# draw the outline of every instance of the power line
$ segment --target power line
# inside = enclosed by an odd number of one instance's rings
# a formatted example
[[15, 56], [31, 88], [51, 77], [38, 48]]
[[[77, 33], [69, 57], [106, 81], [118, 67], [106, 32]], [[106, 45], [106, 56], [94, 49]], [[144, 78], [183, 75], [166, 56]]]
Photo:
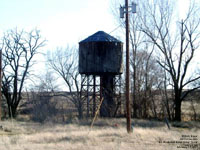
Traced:
[[122, 26], [121, 23], [120, 25], [110, 32], [108, 33], [110, 34], [115, 31], [120, 27]]

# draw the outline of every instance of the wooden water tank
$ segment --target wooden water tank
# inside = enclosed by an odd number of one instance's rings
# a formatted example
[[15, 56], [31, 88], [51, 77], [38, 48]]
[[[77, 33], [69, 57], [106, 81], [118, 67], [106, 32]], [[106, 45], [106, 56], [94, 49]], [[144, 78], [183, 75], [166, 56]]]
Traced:
[[123, 43], [115, 38], [106, 33], [102, 31], [99, 31], [79, 43], [79, 74], [94, 75], [112, 74], [115, 75], [122, 74], [123, 70], [122, 61], [123, 63]]

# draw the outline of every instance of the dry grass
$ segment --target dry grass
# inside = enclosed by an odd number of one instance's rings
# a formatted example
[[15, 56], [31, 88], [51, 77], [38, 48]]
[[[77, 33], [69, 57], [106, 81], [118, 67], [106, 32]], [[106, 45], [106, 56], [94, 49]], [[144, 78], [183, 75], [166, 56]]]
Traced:
[[126, 123], [125, 119], [98, 119], [95, 123], [93, 128], [91, 130], [89, 125], [90, 121], [79, 121], [77, 120], [70, 124], [61, 124], [49, 123], [41, 124], [30, 122], [6, 121], [0, 122], [3, 127], [0, 132], [0, 150], [177, 150], [184, 150], [186, 149], [177, 148], [178, 144], [173, 144], [159, 143], [159, 141], [176, 141], [180, 139], [184, 135], [197, 135], [200, 140], [200, 128], [198, 127], [198, 123], [191, 128], [176, 128], [172, 127], [171, 130], [168, 130], [164, 122], [160, 122], [140, 120], [134, 120], [134, 129], [132, 134], [127, 134], [126, 129]]

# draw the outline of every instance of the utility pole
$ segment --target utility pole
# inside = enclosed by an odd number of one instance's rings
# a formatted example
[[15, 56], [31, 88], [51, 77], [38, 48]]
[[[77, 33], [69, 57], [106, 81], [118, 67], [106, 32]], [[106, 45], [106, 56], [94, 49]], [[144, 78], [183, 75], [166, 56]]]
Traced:
[[[131, 131], [131, 119], [130, 102], [130, 75], [129, 71], [130, 73], [129, 64], [130, 55], [129, 48], [129, 5], [128, 0], [125, 0], [125, 7], [120, 6], [120, 18], [124, 18], [124, 13], [126, 14], [125, 18], [126, 30], [126, 106], [127, 114], [126, 112], [127, 126], [127, 132], [130, 133], [131, 133], [132, 129]], [[136, 13], [136, 4], [134, 3], [132, 3], [132, 6], [130, 6], [132, 9], [132, 13]]]
[[127, 115], [126, 113], [127, 117], [126, 115], [127, 121], [127, 132], [130, 133], [131, 131], [131, 120], [130, 105], [130, 93], [129, 95], [130, 89], [130, 83], [129, 85], [130, 81], [129, 66], [130, 53], [129, 55], [129, 19], [128, 4], [128, 0], [125, 0], [125, 4], [126, 16], [126, 22], [125, 20], [126, 26], [126, 103]]
[[2, 87], [2, 50], [0, 50], [0, 120], [1, 122], [2, 114], [2, 89], [1, 91]]

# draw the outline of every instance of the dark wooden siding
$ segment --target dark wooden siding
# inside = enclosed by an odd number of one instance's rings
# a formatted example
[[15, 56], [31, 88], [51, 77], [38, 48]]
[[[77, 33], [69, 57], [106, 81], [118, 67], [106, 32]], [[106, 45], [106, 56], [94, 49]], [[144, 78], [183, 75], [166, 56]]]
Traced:
[[123, 50], [123, 44], [120, 42], [82, 42], [84, 43], [79, 43], [79, 73], [84, 74], [94, 74], [98, 75], [108, 73], [117, 74], [121, 74], [123, 70], [122, 66]]

